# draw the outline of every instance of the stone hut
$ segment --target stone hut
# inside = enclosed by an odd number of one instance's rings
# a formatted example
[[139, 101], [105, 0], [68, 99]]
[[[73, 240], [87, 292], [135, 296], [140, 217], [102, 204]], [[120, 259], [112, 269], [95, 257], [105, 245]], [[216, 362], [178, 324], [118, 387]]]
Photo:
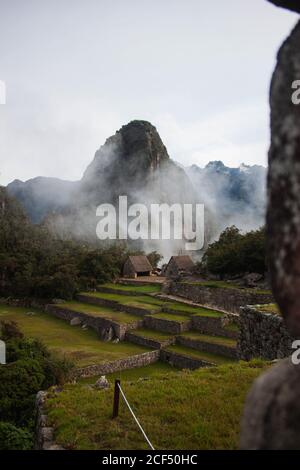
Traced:
[[123, 276], [126, 277], [132, 278], [136, 278], [139, 276], [150, 276], [152, 273], [153, 268], [152, 267], [147, 257], [143, 255], [139, 255], [137, 256], [129, 256], [124, 265], [123, 270]]
[[164, 270], [163, 275], [167, 277], [176, 277], [180, 275], [185, 275], [192, 274], [194, 267], [194, 263], [189, 255], [181, 255], [179, 256], [172, 256]]

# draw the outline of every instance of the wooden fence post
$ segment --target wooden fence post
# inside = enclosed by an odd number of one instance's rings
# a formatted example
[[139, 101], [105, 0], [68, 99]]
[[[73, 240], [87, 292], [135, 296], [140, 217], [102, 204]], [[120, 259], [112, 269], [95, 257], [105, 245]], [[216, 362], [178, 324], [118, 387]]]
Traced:
[[115, 380], [114, 395], [113, 409], [113, 413], [112, 417], [113, 419], [117, 417], [118, 417], [119, 409], [119, 401], [120, 391], [119, 387], [120, 383], [120, 380]]

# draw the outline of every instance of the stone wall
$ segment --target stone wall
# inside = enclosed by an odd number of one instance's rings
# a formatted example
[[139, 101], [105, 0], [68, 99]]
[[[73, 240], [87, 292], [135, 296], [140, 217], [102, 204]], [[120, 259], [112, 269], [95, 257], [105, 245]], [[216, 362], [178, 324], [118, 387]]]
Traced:
[[187, 318], [187, 321], [182, 323], [174, 320], [170, 320], [159, 318], [154, 315], [152, 316], [148, 316], [144, 317], [144, 326], [147, 328], [172, 334], [179, 334], [190, 329], [191, 325], [191, 320]]
[[125, 337], [125, 334], [128, 329], [135, 329], [142, 326], [143, 320], [138, 320], [129, 324], [120, 324], [111, 320], [103, 318], [90, 315], [83, 312], [79, 312], [70, 310], [66, 308], [60, 307], [54, 304], [50, 304], [46, 306], [46, 312], [54, 315], [57, 317], [70, 322], [73, 318], [79, 318], [84, 324], [93, 329], [97, 332], [100, 338], [104, 338], [107, 330], [112, 329], [113, 331], [113, 336], [118, 338], [122, 341]]
[[218, 336], [224, 336], [229, 338], [236, 339], [238, 335], [238, 331], [233, 331], [229, 329], [224, 328], [223, 319], [222, 317], [219, 318], [199, 316], [192, 316], [192, 329], [194, 329], [201, 332], [201, 333]]
[[102, 364], [97, 364], [77, 369], [75, 374], [79, 377], [90, 377], [98, 375], [105, 375], [123, 370], [146, 366], [150, 364], [154, 363], [158, 361], [160, 357], [160, 350], [155, 350], [153, 351], [147, 352], [122, 359], [116, 360], [111, 362], [107, 362]]
[[289, 356], [293, 350], [291, 346], [294, 339], [289, 333], [284, 323], [283, 319], [280, 315], [270, 314], [260, 311], [258, 307], [248, 306], [241, 308], [240, 319], [240, 335], [238, 343], [238, 357], [244, 360], [248, 360], [259, 357], [268, 360], [272, 360]]
[[107, 299], [101, 299], [103, 298], [79, 294], [75, 297], [79, 302], [108, 307], [118, 311], [122, 311], [131, 314], [139, 316], [142, 316], [153, 313], [149, 310], [142, 308], [121, 304], [116, 301]]
[[47, 398], [47, 392], [43, 391], [37, 392], [36, 401], [36, 429], [35, 450], [64, 450], [64, 448], [58, 445], [54, 441], [54, 428], [50, 426], [47, 421], [48, 420], [47, 415], [45, 411], [44, 405]]
[[184, 336], [178, 336], [176, 339], [176, 343], [197, 350], [204, 351], [209, 353], [216, 354], [235, 359], [237, 356], [236, 348], [220, 344], [210, 343], [196, 339], [191, 338]]
[[179, 296], [208, 307], [220, 310], [226, 312], [239, 313], [240, 307], [248, 305], [265, 304], [274, 302], [273, 297], [271, 293], [261, 293], [258, 291], [249, 289], [235, 288], [208, 287], [198, 284], [179, 282], [174, 282], [170, 284], [169, 290], [169, 294]]
[[198, 359], [179, 354], [173, 351], [165, 350], [160, 350], [160, 360], [180, 369], [189, 369], [193, 370], [199, 368], [214, 365], [210, 363], [199, 359]]

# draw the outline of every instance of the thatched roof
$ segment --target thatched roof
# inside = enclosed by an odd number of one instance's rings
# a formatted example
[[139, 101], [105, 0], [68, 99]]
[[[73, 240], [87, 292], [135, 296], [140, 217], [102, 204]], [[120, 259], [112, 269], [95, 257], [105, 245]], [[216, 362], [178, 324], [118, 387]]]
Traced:
[[191, 270], [194, 266], [194, 262], [192, 260], [190, 256], [186, 255], [182, 255], [180, 256], [172, 256], [169, 262], [169, 263], [173, 260], [179, 270], [187, 271]]
[[142, 272], [152, 271], [153, 268], [152, 267], [147, 257], [143, 255], [139, 255], [137, 256], [129, 256], [129, 259], [134, 268], [137, 273]]

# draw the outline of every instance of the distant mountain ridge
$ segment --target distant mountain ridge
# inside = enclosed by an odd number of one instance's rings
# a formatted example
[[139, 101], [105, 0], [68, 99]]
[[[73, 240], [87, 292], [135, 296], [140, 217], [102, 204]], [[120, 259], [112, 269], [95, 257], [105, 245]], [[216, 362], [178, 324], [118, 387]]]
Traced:
[[219, 161], [209, 163], [203, 168], [193, 165], [187, 168], [177, 165], [170, 157], [155, 127], [147, 121], [136, 120], [127, 124], [106, 140], [105, 144], [97, 151], [93, 160], [86, 170], [81, 180], [76, 182], [65, 181], [57, 178], [38, 177], [24, 182], [16, 180], [7, 186], [8, 193], [18, 199], [33, 222], [38, 223], [46, 219], [51, 228], [66, 237], [85, 238], [95, 237], [95, 208], [102, 203], [116, 204], [119, 195], [127, 195], [130, 203], [143, 203], [147, 205], [154, 203], [204, 203], [206, 208], [206, 231], [208, 241], [216, 237], [223, 228], [233, 223], [242, 229], [256, 228], [264, 223], [266, 169], [256, 165], [252, 166], [242, 165], [238, 168], [229, 168]]

